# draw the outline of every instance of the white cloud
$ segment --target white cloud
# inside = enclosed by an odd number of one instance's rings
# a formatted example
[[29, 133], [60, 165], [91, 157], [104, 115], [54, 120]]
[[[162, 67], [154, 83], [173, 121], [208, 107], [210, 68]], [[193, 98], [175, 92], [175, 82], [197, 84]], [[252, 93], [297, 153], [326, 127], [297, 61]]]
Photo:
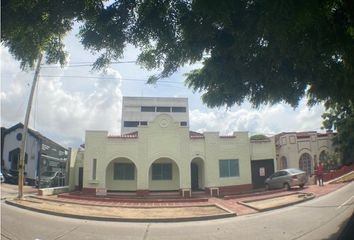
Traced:
[[[122, 93], [121, 92], [121, 76], [118, 71], [111, 69], [107, 69], [106, 73], [86, 74], [89, 76], [95, 76], [94, 81], [87, 81], [87, 84], [93, 84], [94, 92], [71, 91], [64, 88], [61, 76], [54, 78], [41, 77], [32, 109], [30, 127], [34, 126], [41, 132], [47, 136], [55, 136], [54, 140], [59, 142], [68, 146], [76, 146], [84, 140], [85, 129], [107, 130], [118, 133], [120, 126]], [[8, 127], [24, 120], [24, 112], [27, 104], [29, 92], [29, 85], [23, 82], [24, 79], [31, 83], [32, 73], [27, 73], [14, 70], [15, 74], [8, 75], [6, 72], [7, 65], [1, 64], [2, 73], [1, 106], [2, 126]], [[2, 55], [6, 57], [6, 53], [2, 52]], [[10, 59], [10, 64], [15, 61]]]
[[279, 104], [272, 106], [267, 106], [260, 109], [253, 109], [245, 104], [240, 107], [229, 110], [213, 109], [209, 111], [191, 110], [190, 113], [190, 121], [191, 129], [202, 132], [207, 131], [218, 131], [222, 134], [231, 134], [235, 131], [248, 131], [252, 135], [262, 133], [268, 135], [273, 135], [280, 132], [287, 131], [300, 131], [319, 130], [321, 125], [321, 114], [323, 111], [323, 107], [319, 105], [310, 108], [302, 101], [298, 109], [293, 110], [293, 109], [283, 104]]

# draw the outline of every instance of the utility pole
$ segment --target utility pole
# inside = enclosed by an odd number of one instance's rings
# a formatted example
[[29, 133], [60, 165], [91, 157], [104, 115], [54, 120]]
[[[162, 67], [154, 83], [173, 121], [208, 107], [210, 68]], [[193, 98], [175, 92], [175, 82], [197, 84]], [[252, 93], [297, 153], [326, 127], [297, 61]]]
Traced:
[[25, 152], [26, 142], [28, 130], [28, 126], [29, 120], [32, 104], [34, 93], [38, 79], [39, 75], [41, 62], [42, 58], [42, 53], [39, 53], [37, 64], [35, 72], [31, 89], [28, 103], [25, 118], [23, 131], [20, 148], [20, 159], [18, 169], [18, 199], [22, 199], [23, 197], [23, 191], [25, 163]]

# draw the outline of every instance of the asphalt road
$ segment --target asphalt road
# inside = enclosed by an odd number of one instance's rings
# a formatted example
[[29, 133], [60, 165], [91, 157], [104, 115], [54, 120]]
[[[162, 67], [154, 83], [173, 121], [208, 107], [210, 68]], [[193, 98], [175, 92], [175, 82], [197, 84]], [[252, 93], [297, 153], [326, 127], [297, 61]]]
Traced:
[[316, 199], [300, 204], [267, 212], [225, 219], [195, 222], [175, 223], [126, 223], [91, 221], [79, 220], [48, 215], [33, 212], [6, 205], [2, 200], [1, 205], [1, 239], [47, 240], [82, 239], [166, 239], [241, 239], [325, 239], [337, 239], [340, 232], [354, 211], [354, 181], [337, 191]]

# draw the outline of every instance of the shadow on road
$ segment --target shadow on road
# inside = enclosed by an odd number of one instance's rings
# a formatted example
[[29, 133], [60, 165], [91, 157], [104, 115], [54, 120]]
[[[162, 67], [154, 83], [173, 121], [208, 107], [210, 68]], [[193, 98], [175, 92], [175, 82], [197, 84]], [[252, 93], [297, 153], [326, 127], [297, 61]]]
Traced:
[[340, 231], [337, 231], [339, 232], [333, 234], [327, 238], [321, 239], [324, 240], [352, 240], [354, 235], [354, 212], [351, 217], [348, 221], [343, 222], [340, 227]]

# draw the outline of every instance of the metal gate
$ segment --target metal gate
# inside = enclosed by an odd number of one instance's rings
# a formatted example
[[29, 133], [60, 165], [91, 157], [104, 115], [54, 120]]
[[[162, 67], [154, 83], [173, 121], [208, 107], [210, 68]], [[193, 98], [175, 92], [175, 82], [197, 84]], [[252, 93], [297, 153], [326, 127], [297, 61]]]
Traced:
[[264, 160], [255, 160], [251, 161], [251, 165], [252, 179], [253, 188], [262, 188], [266, 185], [264, 185], [266, 178], [268, 178], [270, 175], [274, 173], [274, 163], [273, 159], [266, 159]]

